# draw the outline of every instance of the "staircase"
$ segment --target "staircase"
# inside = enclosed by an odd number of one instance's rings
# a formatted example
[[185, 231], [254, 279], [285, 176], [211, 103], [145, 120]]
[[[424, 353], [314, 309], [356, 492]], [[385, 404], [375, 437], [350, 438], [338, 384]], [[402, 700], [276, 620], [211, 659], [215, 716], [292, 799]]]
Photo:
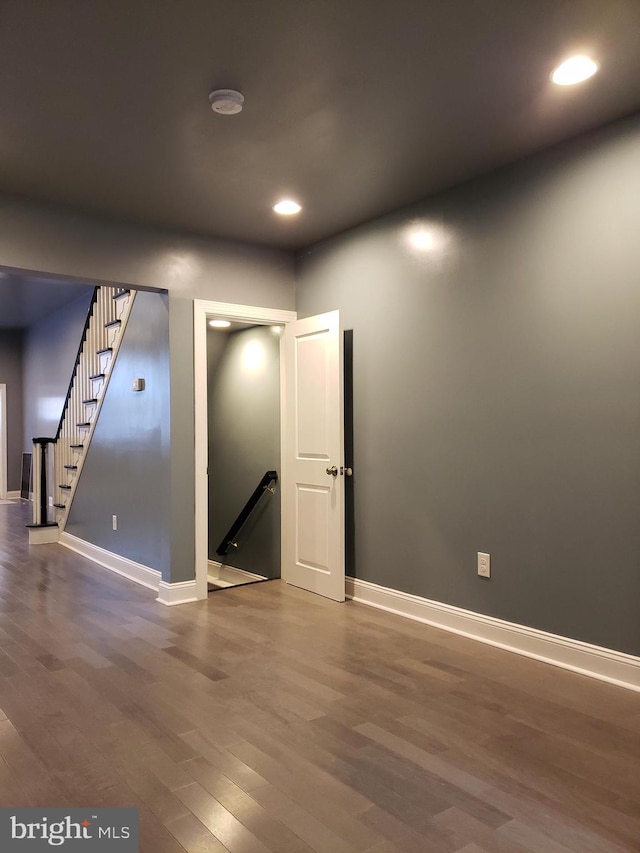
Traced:
[[53, 447], [53, 487], [55, 518], [60, 531], [64, 530], [79, 478], [96, 425], [126, 325], [135, 297], [135, 291], [111, 286], [99, 286], [95, 288], [76, 362], [69, 387], [65, 404]]

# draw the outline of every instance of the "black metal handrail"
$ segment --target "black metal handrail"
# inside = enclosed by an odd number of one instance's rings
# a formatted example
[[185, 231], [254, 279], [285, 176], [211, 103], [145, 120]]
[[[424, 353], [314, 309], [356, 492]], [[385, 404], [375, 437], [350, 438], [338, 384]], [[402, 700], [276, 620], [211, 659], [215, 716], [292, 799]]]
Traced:
[[220, 543], [216, 551], [216, 555], [223, 556], [227, 555], [229, 547], [235, 544], [235, 538], [257, 505], [265, 491], [275, 491], [269, 488], [271, 482], [278, 480], [278, 475], [276, 471], [267, 471], [239, 514]]
[[98, 299], [99, 288], [97, 285], [94, 289], [91, 301], [88, 310], [76, 358], [72, 372], [64, 404], [55, 437], [56, 442], [59, 439], [61, 432], [65, 415], [68, 407], [74, 380], [80, 361], [83, 348], [87, 335], [94, 309]]

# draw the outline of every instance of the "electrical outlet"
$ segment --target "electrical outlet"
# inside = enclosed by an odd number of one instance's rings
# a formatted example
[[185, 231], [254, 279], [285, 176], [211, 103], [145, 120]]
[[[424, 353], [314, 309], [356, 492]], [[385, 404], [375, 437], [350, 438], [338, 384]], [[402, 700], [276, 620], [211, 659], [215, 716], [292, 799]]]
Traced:
[[477, 574], [482, 577], [489, 578], [491, 577], [490, 554], [478, 552], [477, 555]]
[[49, 507], [53, 507], [53, 498], [54, 497], [50, 496], [48, 498], [48, 505]]
[[118, 519], [117, 515], [112, 515], [112, 528], [115, 532], [118, 528]]

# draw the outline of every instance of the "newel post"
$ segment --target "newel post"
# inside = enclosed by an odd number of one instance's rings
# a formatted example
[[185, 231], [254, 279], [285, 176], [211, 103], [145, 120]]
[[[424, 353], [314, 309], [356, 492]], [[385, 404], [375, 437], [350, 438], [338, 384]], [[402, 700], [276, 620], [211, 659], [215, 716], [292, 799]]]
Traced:
[[33, 455], [33, 523], [28, 525], [29, 533], [29, 544], [44, 544], [58, 541], [58, 523], [48, 521], [48, 493], [47, 482], [49, 467], [48, 461], [49, 457], [48, 451], [49, 445], [54, 444], [56, 439], [45, 437], [38, 437], [33, 439], [34, 450]]

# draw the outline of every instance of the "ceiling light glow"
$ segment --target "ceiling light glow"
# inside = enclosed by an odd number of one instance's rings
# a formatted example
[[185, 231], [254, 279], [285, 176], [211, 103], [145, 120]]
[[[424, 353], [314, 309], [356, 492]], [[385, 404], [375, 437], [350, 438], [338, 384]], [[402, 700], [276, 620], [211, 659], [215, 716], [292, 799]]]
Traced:
[[433, 232], [425, 228], [418, 227], [408, 233], [409, 240], [412, 246], [416, 249], [424, 251], [434, 248], [435, 241]]
[[577, 84], [586, 80], [593, 76], [599, 70], [599, 66], [595, 61], [584, 55], [576, 55], [562, 62], [554, 71], [551, 78], [554, 83], [561, 86], [568, 86]]
[[242, 365], [247, 373], [254, 374], [261, 370], [265, 361], [265, 351], [262, 345], [259, 341], [251, 341], [245, 345], [242, 355]]
[[209, 326], [216, 328], [227, 328], [231, 325], [230, 321], [221, 319], [213, 319], [209, 321]]
[[273, 210], [280, 215], [291, 216], [289, 215], [294, 215], [300, 212], [302, 208], [295, 200], [285, 199], [277, 203], [273, 206]]
[[440, 222], [423, 219], [418, 219], [410, 223], [402, 229], [403, 238], [411, 249], [418, 255], [431, 256], [440, 255], [448, 250], [452, 241], [452, 234]]

